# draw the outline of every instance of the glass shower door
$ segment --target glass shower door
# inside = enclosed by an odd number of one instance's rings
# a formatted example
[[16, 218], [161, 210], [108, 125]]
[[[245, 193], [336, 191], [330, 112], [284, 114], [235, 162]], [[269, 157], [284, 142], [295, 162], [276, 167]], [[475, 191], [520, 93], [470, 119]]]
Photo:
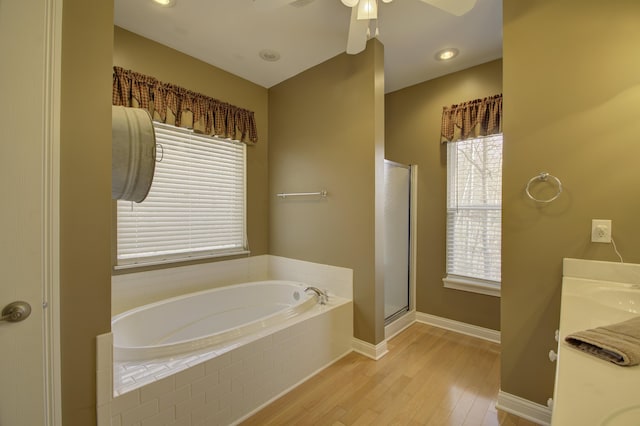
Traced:
[[385, 257], [384, 266], [385, 322], [388, 323], [409, 310], [409, 302], [410, 226], [410, 193], [411, 171], [409, 166], [385, 160], [384, 169], [384, 243]]

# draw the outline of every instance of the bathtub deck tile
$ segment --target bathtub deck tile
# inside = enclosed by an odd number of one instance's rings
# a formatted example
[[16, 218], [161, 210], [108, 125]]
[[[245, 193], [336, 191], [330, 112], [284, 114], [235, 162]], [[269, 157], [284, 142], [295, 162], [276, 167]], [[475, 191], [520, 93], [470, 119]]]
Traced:
[[182, 358], [182, 364], [185, 365], [189, 365], [193, 363], [198, 363], [200, 358], [199, 355], [196, 354], [191, 356]]
[[280, 365], [280, 361], [281, 349], [279, 346], [273, 346], [263, 351], [263, 362], [265, 367], [270, 368], [275, 368]]
[[244, 370], [244, 366], [242, 362], [236, 362], [224, 367], [219, 370], [219, 381], [223, 381], [232, 379], [240, 374]]
[[104, 369], [106, 370], [97, 370], [96, 375], [96, 401], [98, 406], [103, 405], [109, 403], [113, 395], [112, 382], [112, 371]]
[[168, 377], [168, 378], [161, 380], [155, 382], [144, 387], [140, 389], [141, 399], [142, 402], [146, 402], [152, 399], [156, 399], [160, 396], [174, 391], [175, 387], [175, 381], [173, 377]]
[[255, 378], [259, 370], [256, 369], [252, 366], [251, 368], [247, 368], [242, 371], [232, 379], [232, 388], [239, 386], [241, 386], [245, 388], [255, 383]]
[[96, 426], [107, 426], [111, 425], [111, 406], [110, 402], [101, 405], [97, 405], [96, 410]]
[[122, 426], [131, 426], [140, 422], [145, 419], [151, 417], [155, 415], [159, 412], [158, 407], [158, 401], [154, 399], [150, 401], [122, 413]]
[[189, 416], [176, 420], [175, 422], [170, 424], [170, 426], [193, 426], [192, 422], [191, 421], [190, 416]]
[[134, 376], [134, 379], [139, 380], [143, 379], [145, 377], [152, 376], [152, 377], [163, 372], [168, 370], [168, 366], [165, 364], [159, 364], [155, 363], [151, 365], [148, 365], [145, 371], [140, 374], [136, 376]]
[[166, 364], [168, 368], [173, 369], [182, 367], [185, 363], [185, 361], [182, 357], [178, 357], [178, 358], [167, 360], [165, 366]]
[[180, 419], [184, 417], [190, 417], [190, 413], [194, 410], [205, 405], [205, 394], [201, 394], [182, 402], [176, 404], [176, 419]]
[[196, 357], [196, 358], [189, 360], [186, 364], [187, 367], [191, 367], [196, 365], [201, 364], [217, 355], [215, 352], [210, 352], [202, 354], [201, 354]]
[[132, 378], [135, 380], [136, 377], [139, 377], [145, 374], [148, 368], [144, 365], [127, 365], [123, 367], [121, 378], [123, 379]]
[[275, 365], [275, 361], [270, 355], [267, 351], [262, 351], [256, 361], [255, 365], [255, 374], [257, 375], [264, 371], [269, 371], [274, 369]]
[[291, 332], [290, 328], [286, 328], [281, 330], [280, 330], [272, 334], [272, 343], [277, 346], [281, 345], [283, 341], [288, 340], [291, 336]]
[[140, 397], [139, 392], [133, 391], [119, 396], [112, 401], [112, 414], [118, 414], [133, 408], [140, 404]]
[[230, 391], [221, 393], [218, 398], [219, 404], [219, 409], [222, 410], [228, 409], [232, 409], [232, 404], [234, 400], [241, 399], [243, 395], [242, 393], [234, 392], [229, 388]]
[[251, 411], [267, 402], [272, 396], [270, 389], [259, 384], [245, 389], [245, 398], [247, 402], [247, 405], [250, 409], [247, 411]]
[[183, 387], [175, 389], [175, 391], [158, 397], [158, 402], [159, 410], [164, 410], [177, 405], [182, 402], [187, 401], [190, 397], [190, 386], [188, 385], [183, 386]]
[[143, 384], [133, 381], [132, 382], [132, 383], [125, 385], [121, 385], [118, 390], [118, 397], [128, 394], [129, 394], [139, 389], [144, 383]]
[[146, 419], [141, 422], [141, 426], [168, 426], [173, 424], [175, 420], [175, 406], [170, 407], [161, 411], [155, 415]]
[[243, 364], [246, 366], [251, 366], [251, 373], [254, 374], [254, 370], [259, 370], [262, 364], [264, 350], [258, 350], [252, 353], [247, 353], [243, 358]]
[[231, 380], [225, 380], [227, 381], [222, 381], [213, 386], [209, 387], [205, 392], [206, 400], [208, 402], [215, 400], [217, 401], [221, 399], [222, 396], [227, 395], [232, 393], [232, 387]]
[[199, 364], [188, 369], [182, 371], [176, 374], [175, 378], [176, 382], [176, 388], [181, 387], [194, 381], [200, 378], [205, 376], [205, 369], [203, 364]]
[[226, 408], [226, 409], [219, 411], [201, 422], [192, 424], [195, 426], [205, 426], [218, 425], [222, 426], [230, 424], [233, 421], [231, 409], [230, 407]]
[[208, 389], [218, 384], [218, 374], [210, 374], [198, 379], [191, 383], [191, 395], [194, 396], [198, 394], [203, 393]]
[[215, 373], [217, 374], [220, 369], [229, 366], [232, 362], [232, 358], [231, 353], [223, 353], [205, 362], [205, 371], [207, 375]]
[[159, 380], [164, 379], [168, 377], [170, 377], [174, 375], [178, 372], [182, 370], [182, 368], [177, 368], [173, 367], [175, 368], [169, 368], [160, 372], [156, 374], [151, 378], [149, 379], [154, 380]]
[[232, 353], [232, 360], [234, 361], [243, 359], [255, 353], [259, 353], [273, 345], [272, 339], [270, 335], [262, 337], [234, 350]]
[[111, 417], [111, 421], [110, 425], [113, 426], [122, 426], [122, 421], [120, 413]]
[[191, 413], [191, 418], [192, 424], [198, 424], [211, 418], [213, 414], [219, 412], [218, 401], [216, 400], [211, 402], [207, 402], [202, 406], [193, 410]]
[[274, 372], [274, 368], [268, 369], [262, 369], [256, 372], [255, 376], [253, 377], [252, 384], [258, 387], [267, 388], [273, 386], [272, 379]]

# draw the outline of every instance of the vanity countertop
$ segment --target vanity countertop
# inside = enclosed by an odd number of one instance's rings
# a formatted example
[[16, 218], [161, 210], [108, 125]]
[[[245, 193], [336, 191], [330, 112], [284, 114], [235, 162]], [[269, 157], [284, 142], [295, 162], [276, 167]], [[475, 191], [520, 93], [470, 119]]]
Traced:
[[588, 425], [616, 426], [621, 425], [640, 425], [640, 405], [640, 366], [622, 367], [575, 349], [564, 342], [565, 336], [574, 332], [623, 321], [640, 315], [640, 265], [570, 259], [564, 259], [558, 353], [552, 422], [553, 426]]

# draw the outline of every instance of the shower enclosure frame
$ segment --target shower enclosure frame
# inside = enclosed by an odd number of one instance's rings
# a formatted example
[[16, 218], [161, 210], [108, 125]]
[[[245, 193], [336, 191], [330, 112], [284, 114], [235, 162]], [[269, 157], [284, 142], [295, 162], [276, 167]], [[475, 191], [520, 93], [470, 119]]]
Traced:
[[408, 309], [390, 316], [388, 320], [385, 319], [385, 339], [389, 339], [410, 325], [415, 321], [416, 311], [415, 305], [416, 297], [416, 257], [417, 241], [416, 237], [417, 233], [417, 210], [418, 200], [417, 196], [418, 190], [418, 165], [408, 165], [384, 159], [385, 163], [389, 163], [398, 166], [409, 169], [410, 174], [409, 199], [409, 232], [408, 271]]

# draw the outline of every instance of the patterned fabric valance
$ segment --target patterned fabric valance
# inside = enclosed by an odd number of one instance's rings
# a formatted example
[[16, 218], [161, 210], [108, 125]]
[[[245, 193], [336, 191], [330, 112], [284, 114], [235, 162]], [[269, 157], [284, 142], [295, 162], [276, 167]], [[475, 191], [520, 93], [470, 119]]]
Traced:
[[254, 112], [240, 108], [204, 95], [168, 83], [164, 83], [152, 77], [114, 66], [112, 97], [113, 105], [142, 108], [147, 109], [154, 120], [187, 128], [191, 128], [195, 131], [204, 134], [237, 140], [247, 143], [257, 143], [257, 131], [255, 121]]
[[494, 134], [502, 133], [502, 94], [493, 96], [443, 108], [441, 135], [441, 143], [469, 139]]

